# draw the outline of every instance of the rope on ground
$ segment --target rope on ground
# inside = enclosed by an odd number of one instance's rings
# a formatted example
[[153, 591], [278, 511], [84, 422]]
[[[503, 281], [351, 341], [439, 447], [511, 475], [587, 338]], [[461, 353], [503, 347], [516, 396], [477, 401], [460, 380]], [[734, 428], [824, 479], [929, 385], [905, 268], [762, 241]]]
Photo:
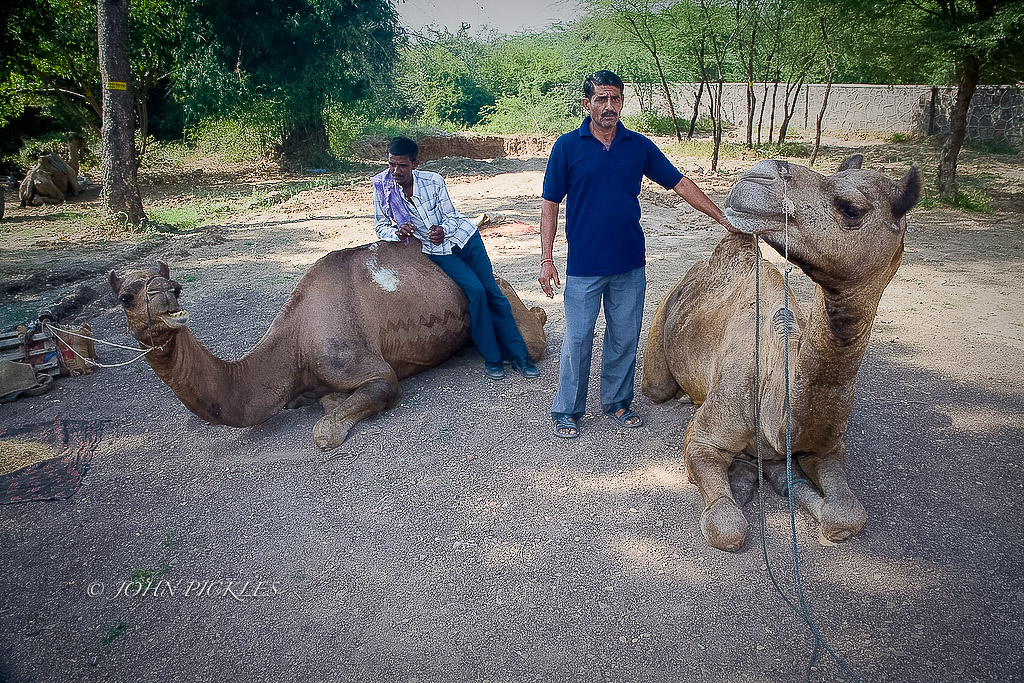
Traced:
[[77, 357], [90, 366], [104, 368], [111, 368], [127, 366], [140, 360], [157, 347], [152, 346], [147, 348], [129, 361], [113, 364], [104, 364], [83, 356], [65, 339], [59, 335], [65, 334], [84, 339], [115, 348], [138, 351], [137, 348], [123, 345], [70, 331], [44, 322], [45, 327], [51, 332], [58, 341], [66, 347]]
[[[787, 324], [784, 331], [785, 350], [784, 357], [785, 387], [784, 408], [785, 412], [787, 493], [790, 521], [794, 580], [798, 605], [786, 595], [779, 583], [769, 561], [766, 539], [766, 526], [761, 425], [760, 356], [760, 302], [760, 240], [755, 234], [754, 239], [755, 273], [755, 385], [757, 393], [755, 400], [756, 447], [758, 470], [758, 490], [761, 551], [766, 570], [776, 592], [790, 608], [809, 628], [814, 638], [814, 644], [804, 677], [809, 681], [812, 669], [820, 654], [820, 649], [824, 648], [844, 673], [857, 683], [861, 680], [823, 637], [815, 624], [803, 590], [796, 531], [792, 471], [792, 443], [790, 368], [789, 350], [791, 325]], [[784, 275], [784, 310], [791, 314], [789, 303], [789, 278], [792, 268], [789, 262], [788, 239], [788, 219], [792, 204], [785, 192], [787, 178], [783, 175], [783, 210], [785, 217], [784, 254], [787, 264]]]

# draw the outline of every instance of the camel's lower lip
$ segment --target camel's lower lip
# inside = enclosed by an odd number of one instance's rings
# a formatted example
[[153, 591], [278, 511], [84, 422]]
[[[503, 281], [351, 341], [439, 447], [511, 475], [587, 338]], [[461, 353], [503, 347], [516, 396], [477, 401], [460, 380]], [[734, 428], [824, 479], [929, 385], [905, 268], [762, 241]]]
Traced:
[[164, 323], [171, 327], [181, 327], [187, 325], [189, 318], [188, 312], [181, 310], [170, 313], [164, 314], [159, 316]]

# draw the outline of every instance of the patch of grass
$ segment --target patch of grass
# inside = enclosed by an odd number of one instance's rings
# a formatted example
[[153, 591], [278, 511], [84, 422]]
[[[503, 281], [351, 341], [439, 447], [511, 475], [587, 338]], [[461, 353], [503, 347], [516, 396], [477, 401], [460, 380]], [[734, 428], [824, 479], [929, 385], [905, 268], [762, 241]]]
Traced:
[[961, 191], [958, 191], [952, 202], [952, 206], [966, 211], [975, 212], [986, 214], [991, 214], [993, 211], [991, 207], [991, 198], [984, 191], [977, 189], [969, 188]]
[[781, 144], [774, 143], [758, 145], [754, 146], [755, 155], [760, 159], [772, 159], [785, 157], [802, 158], [809, 158], [810, 154], [810, 149], [804, 143], [789, 142], [785, 142]]
[[[751, 152], [756, 159], [769, 159], [789, 157], [804, 158], [809, 157], [810, 151], [803, 143], [792, 143], [755, 145], [752, 152], [742, 143], [722, 141], [719, 151], [719, 160], [733, 160], [750, 159]], [[672, 143], [666, 148], [670, 153], [683, 156], [711, 157], [714, 151], [714, 144], [712, 139], [699, 139]]]
[[155, 569], [137, 569], [132, 572], [131, 577], [131, 581], [138, 582], [148, 581], [154, 578], [170, 573], [171, 567], [166, 564], [162, 564], [161, 566]]
[[893, 133], [883, 136], [883, 140], [889, 143], [896, 144], [906, 142], [910, 140], [910, 136], [908, 134], [901, 132], [893, 132]]
[[217, 200], [178, 206], [158, 207], [151, 208], [147, 213], [151, 225], [168, 227], [175, 231], [183, 231], [192, 230], [202, 225], [219, 220], [231, 213], [236, 207], [235, 203], [228, 200]]
[[101, 638], [101, 641], [104, 646], [108, 646], [115, 640], [126, 632], [128, 626], [123, 622], [119, 622], [118, 624], [109, 628]]
[[[659, 115], [652, 112], [646, 112], [633, 116], [624, 117], [623, 122], [626, 127], [650, 135], [674, 136], [675, 132], [671, 117]], [[689, 131], [690, 120], [676, 116], [676, 122], [680, 130], [684, 135]], [[707, 128], [696, 128], [702, 131], [711, 129]], [[698, 121], [698, 126], [703, 122]]]
[[493, 105], [483, 107], [480, 111], [482, 118], [475, 130], [501, 134], [538, 134], [557, 135], [568, 131], [579, 124], [566, 117], [564, 100], [555, 93], [541, 94], [537, 92], [530, 92], [517, 96], [500, 97]]
[[[670, 153], [683, 156], [711, 157], [714, 151], [713, 140], [684, 140], [680, 142], [673, 142], [666, 148]], [[731, 144], [723, 142], [720, 149], [720, 158], [726, 158], [726, 148]]]
[[999, 155], [1015, 155], [1019, 152], [1008, 140], [965, 140], [964, 147], [976, 152]]

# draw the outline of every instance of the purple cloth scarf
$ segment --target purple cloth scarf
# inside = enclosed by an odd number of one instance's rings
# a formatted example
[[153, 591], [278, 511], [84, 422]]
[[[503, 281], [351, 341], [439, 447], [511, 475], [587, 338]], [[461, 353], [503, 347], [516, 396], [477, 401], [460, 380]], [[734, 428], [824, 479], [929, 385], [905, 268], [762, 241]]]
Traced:
[[385, 170], [372, 178], [375, 191], [380, 193], [381, 205], [386, 215], [399, 227], [412, 220], [403, 191], [394, 180], [389, 170]]

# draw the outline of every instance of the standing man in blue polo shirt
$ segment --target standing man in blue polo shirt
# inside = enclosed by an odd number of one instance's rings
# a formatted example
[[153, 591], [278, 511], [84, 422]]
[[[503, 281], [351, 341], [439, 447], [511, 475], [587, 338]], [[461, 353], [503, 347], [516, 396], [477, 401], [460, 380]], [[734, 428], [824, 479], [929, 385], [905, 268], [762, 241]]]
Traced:
[[582, 105], [589, 115], [577, 130], [564, 134], [554, 143], [546, 170], [542, 192], [540, 285], [549, 298], [554, 296], [552, 286], [562, 286], [552, 256], [560, 202], [567, 197], [566, 226], [568, 253], [564, 293], [566, 330], [561, 349], [558, 386], [551, 411], [557, 437], [572, 438], [579, 435], [579, 418], [585, 413], [596, 320], [603, 303], [606, 322], [600, 392], [603, 412], [624, 428], [642, 427], [643, 419], [632, 410], [636, 356], [641, 328], [645, 290], [645, 240], [640, 224], [639, 194], [643, 175], [678, 194], [693, 207], [731, 229], [722, 211], [692, 182], [682, 175], [648, 137], [626, 129], [618, 119], [623, 105], [623, 81], [611, 71], [598, 71], [584, 80]]

